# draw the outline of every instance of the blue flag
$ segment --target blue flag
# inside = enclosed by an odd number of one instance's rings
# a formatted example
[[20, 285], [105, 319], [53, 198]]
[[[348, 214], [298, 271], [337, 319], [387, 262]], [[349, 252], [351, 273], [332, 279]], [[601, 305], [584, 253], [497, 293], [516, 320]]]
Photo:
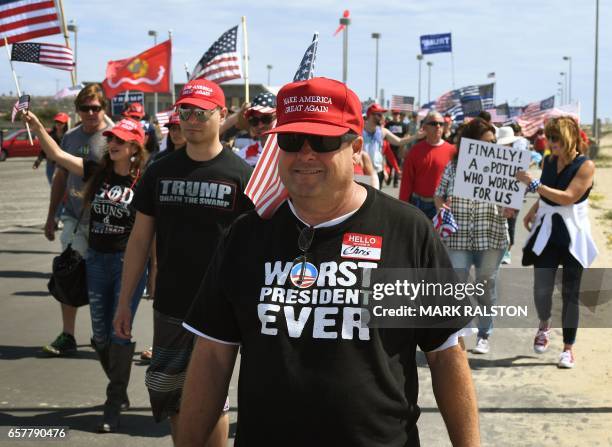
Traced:
[[445, 52], [452, 52], [452, 44], [451, 33], [447, 33], [443, 34], [427, 35], [420, 36], [421, 52], [423, 54], [429, 54]]

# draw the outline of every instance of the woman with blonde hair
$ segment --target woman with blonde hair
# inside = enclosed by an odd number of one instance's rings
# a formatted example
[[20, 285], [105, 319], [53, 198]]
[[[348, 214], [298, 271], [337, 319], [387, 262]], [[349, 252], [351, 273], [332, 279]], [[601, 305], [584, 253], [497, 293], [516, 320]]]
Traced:
[[[123, 259], [129, 236], [134, 224], [136, 213], [131, 203], [146, 159], [144, 148], [144, 132], [140, 124], [130, 119], [124, 119], [111, 129], [102, 134], [107, 137], [107, 149], [100, 161], [86, 160], [63, 151], [49, 135], [37, 117], [28, 111], [24, 117], [40, 140], [41, 146], [48, 158], [69, 171], [83, 178], [86, 183], [83, 190], [84, 212], [89, 212], [89, 247], [86, 259], [87, 282], [93, 333], [91, 343], [109, 380], [103, 418], [98, 427], [98, 432], [112, 432], [118, 428], [120, 411], [129, 408], [127, 392], [135, 343], [116, 336], [112, 323], [119, 296]], [[131, 301], [133, 319], [147, 278], [143, 275]]]
[[595, 165], [585, 154], [586, 148], [576, 121], [570, 117], [559, 117], [549, 120], [545, 127], [545, 133], [551, 152], [544, 160], [540, 179], [534, 178], [529, 172], [519, 171], [515, 177], [527, 185], [528, 191], [539, 193], [539, 199], [530, 209], [523, 221], [530, 234], [523, 251], [523, 265], [534, 265], [534, 299], [540, 323], [534, 342], [534, 351], [540, 355], [549, 348], [550, 322], [555, 275], [559, 265], [563, 265], [562, 290], [562, 321], [564, 346], [558, 362], [558, 368], [572, 368], [575, 364], [573, 351], [579, 320], [579, 293], [581, 277], [584, 269], [590, 266], [598, 253], [591, 235], [588, 214], [588, 197], [593, 185]]

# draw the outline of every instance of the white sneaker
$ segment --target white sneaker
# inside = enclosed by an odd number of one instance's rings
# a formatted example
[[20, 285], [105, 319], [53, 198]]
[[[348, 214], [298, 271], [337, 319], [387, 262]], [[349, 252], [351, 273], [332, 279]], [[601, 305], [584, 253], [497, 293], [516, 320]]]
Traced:
[[533, 348], [535, 353], [540, 354], [544, 353], [548, 349], [550, 341], [550, 328], [546, 329], [539, 329], [534, 340]]
[[573, 368], [575, 366], [575, 362], [573, 354], [571, 350], [566, 350], [561, 353], [560, 358], [559, 356], [558, 368], [569, 369]]
[[487, 354], [490, 350], [490, 345], [488, 339], [478, 337], [476, 346], [473, 348], [472, 352], [478, 354]]
[[506, 265], [510, 265], [511, 263], [511, 255], [510, 251], [506, 251], [502, 259], [502, 264]]

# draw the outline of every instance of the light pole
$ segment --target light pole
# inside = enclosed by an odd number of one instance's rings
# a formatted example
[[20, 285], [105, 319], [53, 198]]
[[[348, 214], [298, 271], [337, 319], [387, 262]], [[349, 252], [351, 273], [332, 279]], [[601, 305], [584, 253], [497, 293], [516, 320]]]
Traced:
[[569, 103], [572, 103], [572, 60], [571, 56], [564, 56], [563, 59], [568, 61], [569, 67], [568, 74], [569, 72], [569, 82], [568, 80], [569, 86], [568, 92], [569, 98]]
[[567, 95], [567, 76], [566, 72], [560, 72], [561, 78], [562, 76], [563, 88], [564, 92], [563, 99], [562, 103], [564, 104], [566, 103]]
[[78, 27], [75, 21], [71, 19], [67, 25], [67, 30], [70, 32], [74, 32], [74, 64], [75, 62], [74, 71], [74, 77], [75, 83], [78, 83], [77, 60], [78, 62], [77, 53], [77, 39]]
[[[158, 93], [154, 91], [154, 114], [157, 115], [158, 111]], [[158, 35], [157, 31], [153, 30], [148, 30], [148, 35], [153, 37], [154, 42], [154, 46], [157, 45], [157, 35]]]
[[598, 47], [599, 25], [599, 0], [595, 0], [596, 2], [595, 29], [595, 51], [594, 74], [594, 87], [593, 110], [593, 129], [592, 133], [594, 138], [597, 145], [599, 145], [599, 127], [597, 121], [597, 112], [598, 78]]
[[558, 81], [557, 84], [558, 85], [559, 101], [560, 104], [563, 104], [564, 100], [564, 97], [563, 92], [564, 86], [562, 81]]
[[374, 97], [379, 103], [378, 80], [378, 76], [379, 70], [378, 72], [379, 64], [379, 40], [382, 34], [378, 33], [372, 33], [371, 36], [376, 42], [376, 49], [375, 72], [375, 93]]
[[348, 73], [348, 27], [350, 24], [350, 17], [342, 17], [339, 21], [340, 25], [344, 26], [343, 31], [343, 71], [342, 80], [346, 85]]
[[431, 61], [427, 61], [428, 71], [428, 103], [432, 102], [431, 101], [431, 67], [433, 66], [433, 62]]
[[421, 106], [421, 81], [422, 65], [423, 55], [419, 53], [416, 57], [418, 61], [419, 68], [418, 69], [418, 98], [417, 105], [419, 109]]
[[268, 72], [267, 75], [267, 85], [270, 86], [271, 84], [271, 71], [273, 67], [273, 66], [269, 64], [267, 65], [266, 66]]

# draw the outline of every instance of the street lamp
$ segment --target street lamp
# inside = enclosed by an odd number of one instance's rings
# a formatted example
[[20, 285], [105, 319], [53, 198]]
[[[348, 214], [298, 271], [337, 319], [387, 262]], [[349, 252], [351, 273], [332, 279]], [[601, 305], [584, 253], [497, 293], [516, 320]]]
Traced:
[[417, 105], [420, 109], [421, 103], [421, 79], [422, 65], [423, 55], [419, 54], [415, 57], [417, 58], [419, 67], [418, 72], [418, 98]]
[[[157, 115], [158, 111], [158, 93], [154, 91], [154, 114]], [[148, 30], [148, 35], [153, 37], [154, 42], [154, 46], [158, 45], [157, 44], [157, 35], [158, 35], [157, 31], [153, 30]]]
[[597, 115], [598, 77], [598, 48], [599, 26], [599, 0], [596, 0], [595, 22], [595, 49], [594, 72], [594, 86], [593, 109], [593, 122], [592, 133], [597, 145], [599, 145], [599, 129]]
[[564, 93], [563, 104], [567, 103], [566, 102], [567, 96], [567, 76], [566, 72], [560, 72], [561, 77], [562, 75]]
[[569, 65], [569, 71], [568, 69], [569, 75], [569, 82], [568, 80], [569, 86], [568, 92], [569, 96], [569, 103], [573, 102], [572, 101], [572, 60], [571, 56], [564, 56], [563, 59], [564, 60], [568, 61]]
[[77, 69], [77, 60], [78, 62], [77, 53], [77, 39], [78, 27], [75, 21], [71, 19], [67, 25], [67, 30], [70, 32], [74, 32], [74, 64], [75, 62], [74, 71], [74, 78], [76, 84], [78, 82]]
[[379, 56], [379, 40], [382, 34], [378, 33], [372, 33], [371, 36], [376, 42], [376, 50], [375, 71], [375, 93], [374, 97], [377, 101], [377, 103], [379, 98], [378, 89], [378, 78]]
[[267, 85], [270, 86], [271, 84], [271, 71], [273, 67], [272, 65], [268, 64], [266, 67], [268, 71], [267, 76]]
[[348, 27], [350, 24], [350, 18], [347, 16], [343, 16], [339, 21], [340, 25], [344, 27], [343, 30], [343, 75], [342, 80], [346, 85], [348, 73]]
[[427, 61], [428, 71], [428, 103], [432, 102], [431, 101], [431, 67], [433, 66], [433, 62], [431, 61]]

